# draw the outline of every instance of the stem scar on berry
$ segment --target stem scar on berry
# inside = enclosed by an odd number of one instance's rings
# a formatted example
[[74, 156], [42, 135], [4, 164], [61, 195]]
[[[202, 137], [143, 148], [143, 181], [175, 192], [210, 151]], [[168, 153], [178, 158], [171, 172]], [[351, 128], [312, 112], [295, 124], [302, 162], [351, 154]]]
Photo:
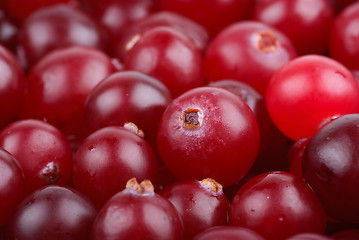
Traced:
[[195, 129], [201, 126], [200, 118], [200, 114], [201, 114], [199, 109], [195, 109], [189, 108], [186, 110], [185, 110], [181, 116], [181, 119], [183, 128], [188, 129]]
[[255, 36], [255, 39], [258, 50], [265, 53], [272, 52], [278, 49], [279, 47], [279, 43], [275, 35], [272, 31], [268, 31], [264, 32], [257, 32]]

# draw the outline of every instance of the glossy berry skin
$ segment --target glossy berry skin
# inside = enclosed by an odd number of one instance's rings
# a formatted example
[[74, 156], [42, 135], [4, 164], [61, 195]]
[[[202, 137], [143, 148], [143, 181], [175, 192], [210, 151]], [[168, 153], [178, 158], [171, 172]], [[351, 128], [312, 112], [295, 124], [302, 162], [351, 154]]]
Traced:
[[8, 15], [6, 11], [2, 10], [1, 5], [0, 8], [0, 44], [4, 46], [8, 49], [14, 53], [16, 52], [17, 40], [19, 28], [16, 24]]
[[226, 90], [214, 87], [200, 87], [188, 91], [172, 101], [163, 114], [159, 127], [157, 138], [157, 147], [162, 160], [173, 174], [180, 179], [202, 179], [210, 177], [225, 186], [233, 184], [243, 177], [248, 171], [252, 165], [259, 151], [259, 132], [255, 118], [253, 113], [245, 102], [240, 98], [234, 94]]
[[274, 239], [278, 240], [285, 239], [293, 235], [304, 232], [324, 233], [326, 221], [326, 216], [323, 207], [314, 193], [303, 179], [292, 174], [282, 171], [269, 172], [258, 175], [250, 180], [241, 187], [235, 196], [231, 203], [229, 219], [229, 224], [250, 228], [260, 234], [266, 239], [270, 240]]
[[359, 69], [358, 58], [359, 60], [359, 45], [357, 44], [359, 37], [358, 29], [359, 29], [357, 24], [359, 20], [359, 2], [350, 5], [346, 8], [336, 17], [332, 30], [330, 38], [330, 56], [343, 64], [350, 69]]
[[122, 71], [111, 75], [99, 83], [90, 93], [85, 103], [85, 119], [89, 133], [106, 126], [123, 125], [127, 122], [135, 123], [144, 133], [147, 140], [154, 146], [156, 140], [157, 128], [161, 117], [166, 107], [172, 100], [171, 94], [165, 85], [157, 79], [136, 71]]
[[110, 126], [98, 130], [91, 134], [85, 139], [77, 150], [74, 158], [72, 175], [74, 187], [91, 199], [94, 204], [99, 208], [112, 196], [124, 188], [127, 182], [130, 178], [135, 177], [140, 180], [149, 179], [153, 182], [156, 178], [157, 162], [155, 154], [149, 144], [140, 136], [123, 127], [115, 126]]
[[133, 46], [139, 38], [146, 31], [151, 29], [155, 27], [164, 26], [172, 27], [182, 32], [194, 41], [194, 44], [199, 48], [201, 52], [204, 52], [207, 46], [209, 39], [209, 35], [205, 28], [197, 23], [189, 19], [184, 16], [177, 14], [173, 12], [163, 11], [159, 11], [149, 15], [149, 16], [143, 19], [137, 21], [128, 26], [123, 32], [124, 33], [120, 36], [116, 45], [115, 56], [123, 60], [126, 58], [127, 53]]
[[6, 231], [6, 239], [33, 240], [61, 240], [65, 239], [70, 240], [85, 240], [89, 239], [90, 231], [93, 222], [96, 216], [96, 210], [92, 203], [84, 196], [71, 188], [51, 185], [39, 189], [32, 193], [21, 202], [17, 208], [8, 225]]
[[272, 140], [270, 134], [270, 129], [273, 125], [266, 108], [265, 98], [255, 90], [255, 89], [245, 82], [228, 79], [223, 79], [225, 80], [221, 80], [208, 83], [207, 86], [223, 88], [237, 95], [246, 102], [253, 112], [257, 121], [260, 133], [261, 143], [261, 150]]
[[328, 46], [328, 40], [334, 20], [335, 14], [333, 7], [328, 0], [318, 0], [314, 1], [308, 0], [264, 0], [262, 1], [257, 1], [254, 8], [253, 19], [264, 23], [270, 25], [286, 34], [295, 47], [299, 55], [310, 54], [322, 54], [326, 53]]
[[161, 196], [169, 200], [176, 208], [182, 220], [184, 227], [184, 239], [191, 239], [196, 235], [208, 228], [221, 225], [226, 225], [228, 216], [229, 206], [229, 202], [224, 193], [221, 184], [212, 179], [207, 178], [200, 181], [196, 180], [190, 180], [178, 181], [162, 190], [160, 193]]
[[141, 184], [133, 183], [134, 179], [130, 179], [126, 185], [126, 188], [109, 199], [98, 214], [92, 228], [91, 240], [126, 240], [130, 239], [137, 240], [165, 240], [169, 239], [176, 240], [182, 240], [183, 230], [181, 219], [173, 205], [166, 199], [155, 193], [151, 182], [147, 180], [141, 182]]
[[359, 87], [351, 72], [339, 62], [324, 56], [316, 55], [306, 55], [292, 60], [276, 72], [269, 83], [266, 96], [267, 109], [273, 121], [280, 130], [287, 136], [293, 140], [297, 140], [303, 137], [309, 137], [313, 135], [326, 123], [342, 115], [359, 111]]
[[295, 48], [287, 37], [278, 30], [266, 24], [254, 21], [244, 21], [235, 23], [225, 28], [219, 33], [215, 37], [208, 46], [205, 58], [205, 64], [206, 76], [210, 82], [226, 79], [232, 79], [245, 82], [251, 86], [257, 91], [264, 96], [269, 81], [273, 74], [284, 64], [288, 62], [297, 56]]
[[2, 103], [0, 106], [0, 128], [2, 128], [7, 124], [15, 120], [19, 117], [20, 111], [24, 100], [25, 82], [24, 74], [18, 61], [12, 52], [0, 44], [0, 73], [1, 71], [0, 80], [0, 102]]
[[133, 70], [141, 72], [156, 78], [166, 85], [174, 97], [175, 97], [192, 88], [202, 86], [205, 82], [203, 70], [203, 58], [199, 49], [194, 44], [192, 40], [182, 32], [170, 27], [160, 26], [162, 27], [156, 27], [150, 30], [146, 31], [138, 41], [128, 53], [124, 64], [125, 70]]
[[206, 28], [212, 37], [216, 35], [219, 31], [230, 24], [238, 21], [243, 20], [248, 18], [252, 9], [253, 2], [249, 0], [231, 0], [227, 1], [219, 0], [198, 0], [194, 1], [184, 0], [159, 0], [159, 5], [162, 10], [171, 11], [178, 13], [191, 19], [197, 22]]
[[52, 184], [68, 184], [70, 179], [72, 164], [72, 152], [69, 143], [61, 132], [57, 128], [50, 124], [39, 120], [27, 119], [29, 120], [19, 120], [12, 123], [3, 128], [0, 133], [0, 147], [6, 150], [14, 156], [19, 163], [23, 170], [25, 178], [25, 193], [28, 194], [40, 187]]
[[213, 240], [217, 239], [224, 240], [265, 240], [262, 236], [250, 229], [236, 226], [217, 226], [208, 229], [202, 232], [193, 238], [193, 240]]
[[155, 1], [151, 0], [105, 0], [100, 1], [96, 0], [92, 1], [83, 1], [85, 6], [91, 16], [106, 32], [109, 41], [112, 46], [115, 43], [117, 39], [121, 37], [126, 30], [127, 27], [133, 23], [142, 19], [146, 17], [155, 11]]
[[300, 233], [285, 239], [288, 240], [333, 240], [333, 239], [329, 237], [324, 235], [325, 234], [309, 233]]
[[[23, 198], [25, 181], [24, 183], [24, 174], [22, 169], [20, 165], [16, 159], [8, 152], [0, 148], [0, 213], [0, 229], [5, 226], [17, 206]], [[0, 237], [1, 235], [1, 229], [0, 231]]]
[[327, 124], [314, 135], [308, 144], [304, 152], [303, 161], [303, 176], [310, 186], [311, 186], [325, 208], [328, 215], [333, 218], [348, 223], [359, 223], [359, 204], [359, 196], [358, 192], [353, 190], [359, 183], [359, 179], [358, 175], [359, 170], [358, 153], [359, 140], [358, 136], [359, 132], [359, 114], [349, 114], [338, 118]]
[[312, 137], [303, 137], [294, 142], [290, 148], [288, 152], [288, 158], [290, 165], [289, 171], [294, 174], [298, 176], [302, 177], [302, 160], [305, 149], [311, 138]]
[[35, 12], [24, 21], [20, 30], [19, 35], [18, 56], [24, 68], [29, 70], [43, 57], [52, 50], [75, 45], [78, 46], [86, 46], [103, 50], [105, 49], [105, 43], [101, 36], [101, 32], [97, 24], [84, 12], [76, 7], [65, 4], [57, 4], [59, 5], [50, 6], [40, 9]]
[[85, 101], [88, 95], [95, 86], [106, 77], [115, 72], [114, 68], [109, 57], [99, 50], [87, 47], [74, 46], [54, 51], [42, 59], [31, 71], [27, 77], [27, 92], [24, 107], [22, 114], [22, 118], [32, 118], [45, 119], [57, 127], [70, 139], [81, 138], [86, 132], [84, 121], [84, 107]]

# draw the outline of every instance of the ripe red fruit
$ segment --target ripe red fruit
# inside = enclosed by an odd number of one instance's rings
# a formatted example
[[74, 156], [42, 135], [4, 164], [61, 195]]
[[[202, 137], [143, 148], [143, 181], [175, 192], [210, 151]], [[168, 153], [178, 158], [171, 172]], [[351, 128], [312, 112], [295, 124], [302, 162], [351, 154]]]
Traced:
[[[8, 152], [0, 148], [0, 214], [0, 229], [6, 224], [18, 205], [22, 199], [24, 194], [24, 184], [25, 186], [24, 178], [24, 174], [20, 165], [16, 159]], [[1, 230], [0, 231], [0, 240], [1, 238]]]
[[266, 97], [267, 109], [273, 121], [280, 130], [287, 136], [293, 140], [298, 140], [299, 138], [312, 136], [325, 124], [333, 119], [346, 114], [351, 113], [359, 112], [359, 87], [352, 73], [344, 66], [338, 62], [325, 56], [315, 55], [306, 55], [295, 59], [289, 62], [277, 71], [269, 82]]
[[313, 1], [309, 0], [262, 0], [256, 2], [253, 15], [253, 19], [264, 23], [274, 27], [284, 33], [291, 41], [295, 47], [299, 55], [310, 54], [322, 54], [326, 53], [328, 46], [328, 40], [334, 20], [335, 14], [333, 7], [329, 0], [317, 0]]
[[19, 120], [8, 125], [0, 131], [0, 147], [6, 150], [14, 156], [19, 163], [23, 170], [25, 178], [25, 193], [28, 194], [40, 187], [52, 184], [60, 184], [64, 185], [69, 183], [72, 165], [72, 151], [69, 143], [61, 132], [51, 124], [38, 120], [28, 119], [30, 120]]
[[42, 58], [34, 68], [30, 72], [27, 77], [27, 93], [25, 97], [25, 102], [22, 114], [22, 118], [31, 118], [44, 119], [58, 128], [71, 140], [78, 138], [82, 138], [86, 133], [84, 121], [84, 106], [86, 98], [93, 88], [101, 81], [115, 71], [110, 58], [99, 50], [87, 47], [77, 46], [73, 46], [54, 51]]
[[174, 97], [175, 97], [192, 88], [202, 86], [205, 82], [203, 70], [203, 58], [201, 53], [192, 40], [182, 32], [172, 27], [160, 26], [162, 27], [156, 27], [146, 31], [140, 38], [137, 43], [133, 46], [127, 54], [124, 64], [125, 70], [133, 70], [141, 72], [156, 78], [166, 85]]
[[196, 180], [190, 180], [178, 181], [162, 190], [159, 194], [169, 200], [176, 208], [182, 220], [184, 227], [184, 239], [191, 239], [196, 235], [208, 228], [221, 225], [227, 225], [229, 206], [229, 202], [224, 193], [221, 184], [210, 178], [207, 178], [200, 181]]
[[229, 219], [229, 224], [249, 228], [257, 232], [268, 240], [283, 240], [298, 233], [309, 232], [320, 233], [324, 233], [326, 221], [326, 215], [322, 206], [315, 194], [303, 179], [290, 173], [277, 171], [279, 172], [269, 172], [261, 174], [251, 179], [240, 188], [231, 203]]
[[73, 6], [63, 4], [59, 4], [42, 8], [31, 14], [24, 22], [21, 27], [19, 34], [18, 56], [24, 68], [28, 70], [32, 68], [40, 59], [53, 50], [71, 46], [86, 46], [103, 50], [105, 49], [105, 43], [98, 25], [82, 10]]
[[201, 52], [204, 52], [207, 46], [209, 39], [209, 35], [204, 27], [189, 19], [181, 15], [171, 12], [163, 11], [159, 11], [154, 13], [143, 19], [137, 21], [126, 27], [122, 35], [118, 39], [116, 46], [115, 52], [115, 56], [122, 60], [126, 58], [127, 53], [133, 46], [139, 38], [143, 35], [145, 31], [149, 30], [155, 27], [163, 26], [172, 27], [182, 32], [194, 41], [194, 43]]
[[198, 0], [194, 1], [182, 0], [159, 0], [159, 4], [161, 9], [163, 10], [175, 12], [191, 19], [205, 27], [207, 29], [211, 36], [215, 36], [220, 30], [232, 23], [246, 19], [249, 17], [252, 9], [253, 1], [249, 0], [228, 0], [224, 1], [222, 0]]
[[359, 114], [349, 114], [338, 118], [330, 122], [318, 131], [312, 138], [307, 145], [303, 157], [303, 176], [310, 186], [311, 186], [325, 208], [328, 215], [333, 218], [348, 223], [359, 224], [359, 192], [354, 190], [359, 184], [359, 127]]
[[[135, 177], [141, 180], [148, 179], [152, 181], [156, 180], [157, 160], [155, 154], [150, 146], [143, 137], [123, 127], [115, 126], [110, 126], [98, 130], [88, 136], [81, 144], [77, 150], [74, 158], [72, 175], [74, 187], [81, 192], [90, 198], [95, 204], [99, 208], [112, 196], [124, 188], [128, 179]], [[126, 125], [126, 127], [131, 127], [131, 125]]]
[[241, 81], [247, 83], [264, 96], [269, 81], [272, 76], [281, 66], [297, 56], [295, 48], [287, 37], [280, 31], [270, 26], [259, 22], [249, 21], [235, 23], [223, 29], [209, 44], [206, 52], [205, 61], [205, 66], [206, 76], [209, 81], [216, 81], [226, 79], [231, 79]]
[[3, 128], [4, 126], [12, 121], [16, 120], [19, 116], [23, 103], [25, 91], [25, 83], [24, 74], [18, 61], [14, 55], [7, 49], [0, 44], [0, 103], [1, 101], [0, 108], [0, 128]]
[[51, 185], [39, 189], [29, 195], [20, 203], [6, 228], [6, 239], [37, 240], [88, 240], [90, 236], [90, 230], [97, 213], [95, 208], [89, 200], [81, 194], [71, 188]]
[[359, 18], [359, 2], [357, 2], [352, 4], [347, 7], [336, 17], [332, 30], [330, 38], [330, 48], [329, 50], [330, 56], [343, 64], [350, 69], [359, 69], [359, 47], [358, 43], [359, 37], [359, 28], [358, 24]]
[[144, 133], [145, 139], [155, 147], [157, 129], [160, 119], [165, 109], [172, 99], [171, 94], [165, 85], [158, 80], [142, 73], [134, 71], [122, 71], [111, 75], [102, 81], [91, 91], [86, 100], [85, 105], [85, 120], [88, 130], [88, 134], [105, 126], [113, 126], [115, 125], [122, 126], [127, 122], [135, 123]]
[[172, 101], [163, 114], [160, 123], [157, 138], [157, 147], [162, 160], [174, 175], [180, 179], [202, 179], [210, 177], [221, 183], [224, 187], [233, 184], [242, 178], [248, 171], [252, 165], [259, 151], [259, 132], [256, 120], [253, 113], [246, 103], [240, 98], [234, 94], [226, 90], [215, 87], [200, 87], [188, 91]]
[[250, 229], [236, 226], [217, 226], [208, 229], [202, 232], [196, 236], [193, 240], [213, 240], [217, 239], [224, 240], [265, 240], [262, 236]]
[[91, 240], [110, 240], [114, 239], [119, 240], [140, 240], [144, 239], [149, 240], [183, 240], [183, 228], [180, 216], [173, 205], [166, 199], [154, 192], [153, 186], [150, 181], [144, 179], [140, 184], [134, 179], [130, 179], [127, 183], [126, 188], [109, 199], [98, 214], [92, 228]]

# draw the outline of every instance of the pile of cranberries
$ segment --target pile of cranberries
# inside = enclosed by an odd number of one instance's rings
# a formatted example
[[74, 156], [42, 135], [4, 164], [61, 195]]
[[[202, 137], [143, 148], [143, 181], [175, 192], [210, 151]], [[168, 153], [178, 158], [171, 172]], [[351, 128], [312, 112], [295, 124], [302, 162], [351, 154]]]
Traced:
[[0, 0], [0, 240], [359, 240], [359, 0], [54, 0]]

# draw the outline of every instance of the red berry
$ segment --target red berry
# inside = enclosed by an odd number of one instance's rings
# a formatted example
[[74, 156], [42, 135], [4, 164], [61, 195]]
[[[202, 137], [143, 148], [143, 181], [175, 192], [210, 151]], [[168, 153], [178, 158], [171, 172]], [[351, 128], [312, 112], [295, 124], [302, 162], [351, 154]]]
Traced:
[[109, 199], [98, 214], [92, 228], [91, 240], [108, 240], [112, 239], [121, 240], [130, 240], [128, 239], [139, 240], [143, 239], [150, 240], [182, 240], [183, 232], [183, 228], [180, 216], [173, 205], [166, 199], [155, 193], [151, 181], [145, 180], [139, 184], [135, 179], [130, 179], [127, 183], [126, 188]]
[[[0, 148], [0, 214], [0, 229], [6, 224], [18, 205], [22, 199], [24, 194], [24, 184], [25, 186], [24, 178], [24, 174], [20, 165], [16, 159], [8, 152]], [[0, 231], [0, 240], [1, 239], [1, 229]]]
[[162, 116], [157, 137], [157, 145], [161, 158], [173, 174], [180, 179], [197, 179], [212, 178], [226, 186], [233, 184], [240, 179], [248, 172], [254, 161], [259, 151], [259, 132], [255, 118], [253, 113], [245, 102], [240, 98], [234, 94], [226, 90], [214, 87], [199, 87], [191, 90], [183, 94], [171, 102]]
[[313, 135], [325, 124], [333, 119], [345, 114], [359, 112], [359, 87], [351, 72], [339, 62], [324, 56], [316, 55], [306, 55], [295, 59], [289, 62], [276, 72], [269, 83], [266, 96], [267, 109], [273, 121], [280, 130], [291, 139], [296, 140], [303, 137], [309, 137]]
[[105, 44], [98, 26], [87, 14], [80, 9], [66, 4], [59, 4], [42, 8], [31, 14], [24, 22], [21, 27], [19, 34], [18, 56], [23, 66], [29, 70], [43, 57], [50, 52], [55, 49], [72, 46], [86, 46], [103, 50], [105, 49]]
[[234, 226], [218, 226], [207, 229], [196, 236], [193, 240], [212, 240], [216, 239], [225, 240], [265, 240], [262, 236], [250, 229], [242, 227]]
[[162, 196], [169, 200], [176, 208], [181, 218], [184, 225], [184, 239], [191, 239], [196, 235], [204, 230], [214, 226], [227, 225], [229, 206], [229, 202], [223, 192], [222, 185], [211, 178], [207, 178], [200, 181], [195, 180], [179, 181], [167, 187], [159, 193]]
[[99, 83], [90, 93], [85, 103], [85, 119], [89, 133], [106, 126], [123, 125], [127, 122], [135, 123], [144, 133], [145, 139], [149, 141], [153, 147], [155, 145], [157, 129], [161, 117], [165, 109], [172, 99], [169, 91], [163, 83], [154, 78], [139, 72], [131, 71], [124, 71], [110, 75]]
[[145, 32], [127, 54], [124, 66], [126, 70], [133, 70], [141, 72], [156, 78], [165, 84], [171, 92], [174, 97], [175, 97], [192, 88], [204, 85], [205, 81], [203, 71], [203, 58], [200, 51], [189, 37], [179, 30], [169, 27], [159, 26]]
[[296, 52], [290, 40], [282, 33], [278, 30], [263, 23], [251, 21], [244, 21], [235, 23], [223, 29], [209, 44], [206, 52], [205, 61], [205, 65], [206, 75], [209, 81], [216, 81], [226, 79], [231, 79], [241, 81], [247, 83], [264, 96], [268, 83], [273, 74], [284, 64], [296, 57]]
[[113, 126], [100, 129], [91, 134], [85, 139], [77, 150], [74, 158], [73, 167], [73, 183], [75, 188], [90, 198], [95, 204], [99, 208], [112, 196], [124, 188], [128, 179], [135, 177], [141, 180], [148, 179], [152, 181], [156, 179], [157, 162], [155, 154], [149, 144], [139, 135], [123, 127]]
[[14, 156], [21, 166], [23, 170], [25, 178], [25, 193], [28, 194], [40, 187], [52, 184], [60, 184], [64, 185], [69, 183], [72, 165], [72, 152], [69, 143], [61, 132], [51, 124], [38, 120], [28, 119], [30, 120], [20, 120], [10, 124], [1, 130], [0, 135], [0, 147], [6, 150]]
[[359, 2], [350, 5], [346, 8], [336, 17], [332, 30], [330, 38], [330, 56], [343, 64], [350, 69], [359, 69], [359, 47], [358, 43], [359, 39], [359, 28], [358, 24], [359, 18]]
[[359, 195], [358, 191], [353, 191], [359, 183], [359, 159], [358, 155], [359, 151], [359, 114], [349, 114], [338, 118], [327, 124], [315, 134], [307, 145], [303, 157], [303, 176], [315, 192], [325, 208], [328, 215], [333, 218], [344, 222], [359, 224]]
[[194, 1], [182, 0], [159, 0], [159, 4], [162, 10], [170, 11], [175, 12], [182, 15], [187, 17], [195, 21], [205, 27], [211, 35], [211, 36], [215, 36], [220, 30], [229, 25], [235, 22], [247, 19], [250, 15], [252, 8], [253, 1], [249, 0], [225, 0], [227, 1], [219, 0], [198, 0]]
[[32, 193], [20, 203], [16, 211], [12, 217], [6, 229], [6, 233], [7, 239], [36, 240], [88, 240], [90, 235], [90, 230], [97, 213], [95, 208], [89, 200], [81, 194], [70, 188], [51, 185], [39, 189]]
[[286, 172], [268, 172], [259, 175], [251, 179], [241, 187], [235, 196], [231, 204], [230, 210], [229, 221], [230, 225], [234, 225], [249, 228], [259, 233], [268, 240], [283, 240], [295, 234], [306, 232], [324, 233], [326, 221], [326, 215], [322, 206], [315, 194], [302, 178]]
[[1, 71], [0, 80], [0, 116], [1, 114], [0, 123], [0, 128], [4, 127], [4, 126], [12, 121], [16, 120], [19, 116], [24, 99], [25, 89], [25, 83], [24, 74], [18, 61], [14, 55], [10, 51], [4, 47], [0, 45], [0, 73]]
[[82, 138], [86, 131], [84, 121], [84, 106], [86, 98], [94, 87], [101, 81], [115, 71], [110, 58], [99, 50], [87, 47], [74, 46], [54, 51], [44, 57], [29, 73], [27, 79], [27, 92], [24, 107], [22, 114], [23, 118], [33, 118], [44, 119], [57, 127], [71, 140], [78, 138]]
[[300, 55], [309, 54], [322, 54], [326, 53], [328, 46], [328, 40], [333, 23], [335, 15], [333, 7], [328, 0], [261, 0], [256, 3], [253, 16], [254, 20], [260, 21], [273, 27], [283, 32], [291, 41]]

